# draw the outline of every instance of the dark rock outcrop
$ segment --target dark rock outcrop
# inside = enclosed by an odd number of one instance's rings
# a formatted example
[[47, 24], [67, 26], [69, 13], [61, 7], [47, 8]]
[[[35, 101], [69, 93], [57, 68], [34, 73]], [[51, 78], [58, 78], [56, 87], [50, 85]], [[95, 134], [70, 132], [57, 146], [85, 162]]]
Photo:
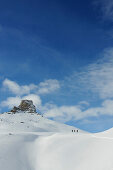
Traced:
[[33, 101], [31, 100], [22, 100], [19, 106], [17, 107], [14, 106], [12, 110], [10, 111], [14, 113], [19, 112], [25, 112], [32, 113], [36, 113], [36, 108], [33, 104]]

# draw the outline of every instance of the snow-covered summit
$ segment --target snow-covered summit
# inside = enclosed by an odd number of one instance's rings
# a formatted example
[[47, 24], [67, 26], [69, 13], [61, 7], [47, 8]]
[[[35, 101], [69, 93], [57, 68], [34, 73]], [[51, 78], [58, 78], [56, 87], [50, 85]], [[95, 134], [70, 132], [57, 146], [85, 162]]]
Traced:
[[75, 127], [70, 126], [56, 122], [52, 120], [48, 119], [42, 115], [36, 113], [36, 109], [34, 105], [33, 104], [32, 100], [22, 100], [19, 106], [18, 107], [14, 107], [10, 112], [5, 112], [7, 113], [0, 114], [0, 132], [73, 132], [78, 132], [78, 130], [81, 131]]
[[35, 106], [33, 104], [32, 100], [22, 100], [19, 106], [18, 107], [14, 107], [10, 112], [5, 112], [7, 113], [0, 114], [0, 132], [73, 132], [78, 132], [78, 130], [81, 131], [75, 127], [70, 126], [56, 122], [52, 120], [45, 118], [44, 116], [37, 113], [36, 110]]
[[5, 112], [7, 113], [0, 114], [0, 132], [32, 132], [72, 132], [72, 130], [76, 132], [77, 132], [78, 129], [75, 127], [70, 126], [60, 123], [54, 121], [46, 118], [43, 116], [36, 113], [32, 113], [20, 112], [18, 114], [14, 114], [11, 112]]

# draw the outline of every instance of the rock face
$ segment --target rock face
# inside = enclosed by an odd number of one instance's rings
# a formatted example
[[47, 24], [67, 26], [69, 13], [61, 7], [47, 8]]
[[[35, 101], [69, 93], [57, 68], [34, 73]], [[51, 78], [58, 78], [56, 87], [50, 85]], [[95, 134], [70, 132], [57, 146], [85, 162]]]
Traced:
[[14, 113], [19, 112], [25, 112], [32, 113], [36, 113], [36, 108], [33, 104], [33, 101], [31, 100], [22, 100], [19, 106], [17, 107], [13, 106], [15, 107], [10, 111]]

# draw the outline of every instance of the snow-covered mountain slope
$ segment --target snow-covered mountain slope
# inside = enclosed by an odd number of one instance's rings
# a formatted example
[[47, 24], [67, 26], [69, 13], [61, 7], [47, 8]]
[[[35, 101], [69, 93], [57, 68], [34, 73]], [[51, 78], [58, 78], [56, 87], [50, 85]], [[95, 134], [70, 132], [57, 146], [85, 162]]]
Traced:
[[[48, 119], [36, 113], [30, 113], [24, 112], [12, 114], [11, 112], [7, 112], [9, 113], [0, 114], [0, 132], [6, 131], [7, 132], [72, 132], [72, 130], [75, 130], [77, 133], [77, 128], [73, 127], [63, 124], [58, 123], [54, 121]], [[78, 130], [82, 132], [84, 131]]]
[[[83, 131], [76, 131], [78, 129], [72, 127], [54, 122], [45, 118], [40, 115], [28, 113], [23, 113], [9, 114], [5, 113], [0, 116], [0, 170], [113, 170], [113, 160], [112, 162], [113, 155], [113, 150], [112, 152], [113, 144], [113, 129], [100, 133], [96, 134], [86, 133]], [[76, 133], [71, 131], [75, 129]]]

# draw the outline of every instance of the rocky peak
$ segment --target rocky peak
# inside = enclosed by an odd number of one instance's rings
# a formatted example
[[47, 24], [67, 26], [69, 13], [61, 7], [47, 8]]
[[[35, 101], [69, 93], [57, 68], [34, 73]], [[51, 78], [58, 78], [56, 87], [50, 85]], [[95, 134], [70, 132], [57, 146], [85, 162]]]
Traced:
[[31, 100], [22, 100], [19, 106], [17, 107], [14, 106], [12, 110], [10, 111], [14, 113], [19, 112], [25, 112], [32, 113], [36, 113], [36, 108], [33, 104], [33, 101]]

